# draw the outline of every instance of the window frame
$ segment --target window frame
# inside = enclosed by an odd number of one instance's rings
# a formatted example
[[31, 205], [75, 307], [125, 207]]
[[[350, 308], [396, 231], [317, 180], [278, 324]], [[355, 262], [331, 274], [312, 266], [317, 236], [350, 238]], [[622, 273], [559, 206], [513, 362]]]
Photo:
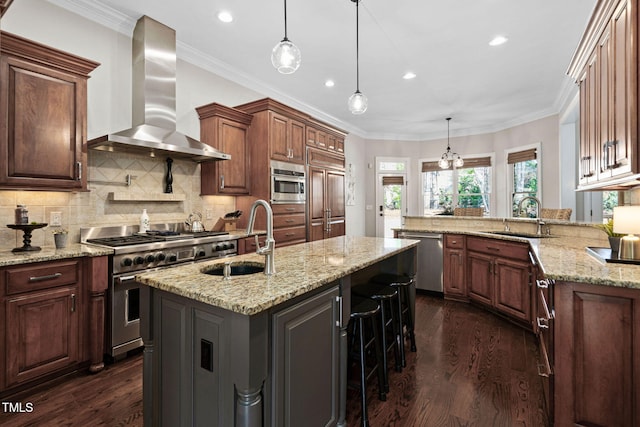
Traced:
[[[513, 218], [513, 202], [515, 185], [514, 180], [514, 164], [509, 164], [508, 161], [509, 154], [528, 150], [535, 149], [536, 151], [537, 168], [536, 172], [537, 178], [537, 192], [535, 196], [542, 204], [543, 188], [541, 177], [542, 177], [542, 166], [543, 168], [541, 142], [525, 145], [509, 148], [504, 150], [504, 156], [507, 180], [505, 201], [507, 199], [506, 212], [505, 218]], [[543, 208], [539, 205], [539, 209]]]

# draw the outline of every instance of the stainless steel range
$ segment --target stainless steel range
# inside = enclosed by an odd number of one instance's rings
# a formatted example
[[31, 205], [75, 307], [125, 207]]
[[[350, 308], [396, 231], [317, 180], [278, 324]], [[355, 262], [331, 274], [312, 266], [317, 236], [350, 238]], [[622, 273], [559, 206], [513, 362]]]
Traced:
[[114, 249], [114, 254], [110, 259], [110, 274], [106, 331], [106, 349], [112, 358], [122, 357], [128, 351], [143, 345], [140, 335], [139, 314], [140, 284], [135, 281], [135, 275], [140, 272], [172, 267], [176, 265], [235, 255], [237, 254], [237, 238], [226, 232], [203, 232], [193, 233], [185, 231], [182, 224], [152, 225], [152, 229], [146, 233], [138, 233], [138, 226], [103, 227], [81, 228], [81, 243], [109, 247]]

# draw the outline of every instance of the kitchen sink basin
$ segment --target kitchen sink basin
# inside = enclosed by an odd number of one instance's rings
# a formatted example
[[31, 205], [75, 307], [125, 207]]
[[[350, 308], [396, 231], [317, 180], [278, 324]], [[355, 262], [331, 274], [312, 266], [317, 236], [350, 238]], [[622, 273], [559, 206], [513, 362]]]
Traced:
[[555, 237], [555, 236], [544, 234], [538, 235], [538, 234], [518, 232], [506, 231], [488, 231], [487, 233], [491, 234], [507, 236], [527, 238], [548, 238]]
[[[245, 262], [241, 263], [231, 264], [230, 269], [230, 275], [231, 277], [235, 276], [248, 275], [259, 273], [263, 273], [265, 267], [264, 263], [252, 262]], [[203, 273], [216, 276], [224, 276], [224, 268], [225, 264], [219, 263], [206, 268], [202, 270]]]

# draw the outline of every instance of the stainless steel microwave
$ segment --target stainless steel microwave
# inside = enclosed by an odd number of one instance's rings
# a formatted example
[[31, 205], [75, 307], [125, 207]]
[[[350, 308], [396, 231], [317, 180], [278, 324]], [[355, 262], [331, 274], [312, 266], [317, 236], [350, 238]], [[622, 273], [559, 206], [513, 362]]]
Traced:
[[294, 164], [278, 161], [271, 161], [271, 203], [304, 203], [306, 200], [306, 194], [305, 167], [302, 165]]

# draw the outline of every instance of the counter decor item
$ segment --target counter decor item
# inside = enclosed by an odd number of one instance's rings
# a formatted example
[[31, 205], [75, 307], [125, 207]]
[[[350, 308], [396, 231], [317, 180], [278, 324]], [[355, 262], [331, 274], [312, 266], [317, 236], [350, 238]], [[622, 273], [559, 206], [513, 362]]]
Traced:
[[146, 209], [143, 209], [142, 213], [140, 217], [139, 232], [142, 233], [146, 233], [150, 228], [150, 220]]
[[28, 218], [28, 210], [27, 210], [25, 205], [17, 205], [16, 209], [15, 210], [15, 224], [27, 224], [29, 223]]
[[640, 237], [636, 236], [640, 233], [640, 221], [637, 220], [640, 218], [640, 206], [619, 206], [614, 208], [614, 221], [613, 232], [626, 234], [620, 239], [620, 247], [618, 253], [618, 258], [623, 259], [640, 260]]
[[613, 232], [614, 227], [614, 223], [612, 217], [604, 223], [598, 225], [608, 236], [611, 251], [617, 254], [619, 250], [620, 240], [623, 234]]
[[57, 249], [61, 249], [66, 247], [67, 243], [68, 232], [67, 230], [62, 228], [59, 228], [51, 231], [54, 235], [54, 240], [55, 246]]
[[21, 252], [38, 251], [42, 249], [37, 246], [31, 246], [32, 231], [36, 229], [47, 227], [48, 223], [32, 223], [30, 224], [8, 224], [7, 227], [13, 229], [18, 230], [22, 230], [24, 234], [23, 237], [23, 246], [21, 247], [12, 249], [12, 252]]

